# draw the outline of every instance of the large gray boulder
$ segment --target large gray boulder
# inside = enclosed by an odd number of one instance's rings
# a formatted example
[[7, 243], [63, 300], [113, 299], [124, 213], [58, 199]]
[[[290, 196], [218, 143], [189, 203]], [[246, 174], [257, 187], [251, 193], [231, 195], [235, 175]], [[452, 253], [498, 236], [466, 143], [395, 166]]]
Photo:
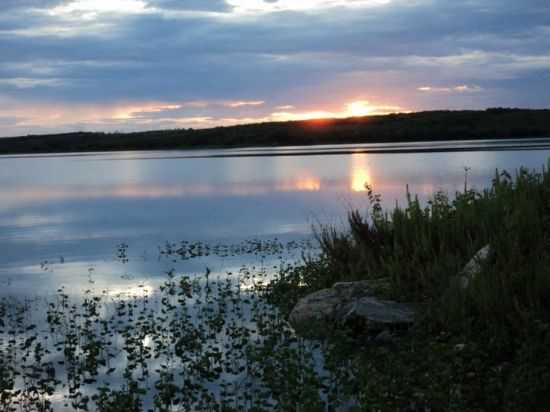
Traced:
[[337, 283], [331, 288], [321, 290], [308, 295], [297, 302], [290, 315], [290, 322], [299, 333], [310, 335], [321, 336], [327, 331], [336, 326], [349, 325], [361, 325], [361, 328], [369, 333], [378, 333], [383, 330], [410, 325], [414, 320], [414, 309], [409, 305], [387, 300], [380, 299], [374, 296], [374, 292], [387, 285], [387, 280], [348, 282]]

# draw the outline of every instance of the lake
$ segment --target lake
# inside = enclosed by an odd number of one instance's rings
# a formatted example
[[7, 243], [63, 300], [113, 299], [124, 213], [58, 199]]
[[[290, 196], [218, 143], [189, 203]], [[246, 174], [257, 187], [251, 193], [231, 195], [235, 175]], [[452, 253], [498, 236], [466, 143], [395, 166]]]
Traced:
[[[440, 189], [451, 194], [464, 188], [466, 168], [468, 186], [480, 189], [489, 186], [497, 168], [512, 171], [522, 166], [539, 169], [550, 159], [550, 139], [485, 141], [267, 148], [156, 152], [131, 152], [12, 156], [0, 156], [0, 282], [2, 295], [51, 294], [62, 284], [76, 293], [91, 285], [121, 292], [137, 281], [152, 281], [173, 268], [182, 273], [202, 273], [208, 268], [219, 273], [238, 269], [241, 264], [277, 265], [282, 259], [299, 259], [302, 245], [312, 238], [312, 226], [320, 223], [344, 226], [346, 214], [352, 207], [366, 209], [365, 183], [370, 184], [381, 196], [386, 207], [405, 202], [406, 187], [424, 199]], [[284, 249], [227, 253], [215, 253], [195, 259], [180, 259], [159, 252], [170, 241], [176, 248], [183, 240], [204, 245], [231, 245], [235, 248], [251, 238], [256, 242], [277, 241]]]

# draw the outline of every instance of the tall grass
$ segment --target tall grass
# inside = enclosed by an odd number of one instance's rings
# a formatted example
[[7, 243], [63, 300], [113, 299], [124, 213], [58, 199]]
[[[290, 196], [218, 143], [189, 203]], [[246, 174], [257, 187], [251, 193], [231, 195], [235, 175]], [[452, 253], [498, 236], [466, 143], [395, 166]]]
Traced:
[[[382, 210], [380, 197], [368, 187], [369, 213], [349, 212], [349, 231], [343, 232], [331, 227], [320, 227], [316, 232], [322, 251], [318, 259], [309, 259], [303, 267], [284, 273], [272, 290], [275, 300], [292, 307], [288, 301], [311, 291], [332, 286], [338, 280], [384, 279], [387, 286], [381, 292], [394, 299], [416, 303], [418, 307], [417, 323], [411, 332], [396, 343], [393, 349], [362, 346], [362, 350], [340, 351], [354, 356], [354, 364], [358, 369], [357, 384], [367, 410], [546, 411], [550, 404], [550, 171], [544, 167], [540, 172], [520, 169], [513, 175], [497, 171], [490, 187], [484, 191], [465, 190], [451, 197], [444, 193], [436, 193], [425, 206], [408, 192], [406, 205], [387, 211]], [[490, 252], [477, 274], [464, 283], [463, 267], [485, 245], [490, 245]]]
[[[349, 231], [343, 232], [329, 226], [319, 227], [316, 234], [321, 247], [321, 257], [307, 261], [305, 266], [282, 278], [279, 287], [287, 292], [293, 287], [301, 286], [301, 292], [293, 291], [294, 295], [331, 286], [338, 281], [372, 279], [386, 279], [389, 285], [388, 294], [394, 299], [418, 303], [426, 309], [427, 327], [434, 329], [452, 329], [461, 333], [485, 333], [517, 339], [528, 331], [534, 320], [548, 322], [550, 318], [550, 173], [546, 167], [539, 172], [520, 169], [512, 177], [509, 173], [497, 171], [490, 188], [480, 191], [470, 189], [457, 193], [451, 199], [446, 193], [438, 192], [424, 205], [407, 191], [407, 204], [387, 212], [382, 209], [380, 197], [368, 186], [369, 209], [365, 215], [355, 210], [348, 215]], [[467, 288], [463, 288], [460, 276], [465, 265], [484, 245], [490, 245], [491, 253]]]

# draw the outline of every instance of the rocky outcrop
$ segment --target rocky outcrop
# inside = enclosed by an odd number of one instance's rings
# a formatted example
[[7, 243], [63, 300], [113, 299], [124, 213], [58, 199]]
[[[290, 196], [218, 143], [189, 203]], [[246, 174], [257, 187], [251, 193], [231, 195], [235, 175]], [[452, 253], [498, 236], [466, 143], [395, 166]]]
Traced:
[[475, 254], [471, 259], [465, 266], [462, 271], [460, 275], [460, 286], [464, 289], [468, 288], [472, 281], [480, 272], [483, 264], [489, 257], [492, 251], [490, 245], [486, 245]]
[[382, 331], [410, 325], [414, 320], [414, 309], [409, 305], [387, 300], [380, 299], [374, 296], [374, 292], [387, 284], [386, 280], [347, 282], [337, 283], [331, 288], [318, 291], [304, 297], [296, 305], [290, 315], [290, 322], [299, 333], [320, 336], [326, 331], [336, 326], [348, 325], [356, 327], [360, 324], [361, 329], [371, 334], [377, 335]]

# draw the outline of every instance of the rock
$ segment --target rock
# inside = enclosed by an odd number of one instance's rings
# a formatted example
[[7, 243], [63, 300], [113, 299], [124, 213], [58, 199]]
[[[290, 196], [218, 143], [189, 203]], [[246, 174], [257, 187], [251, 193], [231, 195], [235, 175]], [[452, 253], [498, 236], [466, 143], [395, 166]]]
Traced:
[[411, 324], [414, 320], [414, 310], [409, 305], [392, 301], [382, 300], [372, 296], [367, 296], [353, 301], [346, 305], [342, 309], [342, 315], [339, 319], [344, 322], [359, 318], [367, 322], [369, 328], [383, 329], [384, 326], [391, 325], [398, 326]]
[[460, 285], [464, 290], [468, 287], [473, 279], [480, 273], [483, 262], [488, 258], [491, 253], [491, 245], [486, 245], [475, 254], [470, 261], [466, 264], [461, 273], [460, 278]]
[[344, 300], [351, 300], [354, 298], [360, 297], [372, 294], [373, 290], [373, 281], [358, 281], [356, 282], [341, 282], [335, 283], [331, 289], [336, 291], [339, 297]]
[[390, 287], [390, 283], [388, 278], [380, 278], [382, 279], [377, 279], [348, 282], [339, 282], [334, 284], [332, 288], [344, 299], [349, 301], [363, 296], [373, 296], [378, 290], [388, 290]]
[[312, 293], [299, 300], [298, 302], [291, 312], [289, 319], [292, 325], [298, 328], [304, 326], [316, 326], [314, 324], [334, 319], [334, 315], [338, 306], [342, 304], [342, 299], [336, 290], [331, 288], [332, 289], [325, 289]]
[[307, 335], [321, 336], [332, 327], [339, 325], [349, 325], [353, 327], [359, 325], [360, 329], [378, 333], [384, 329], [409, 325], [414, 321], [414, 311], [409, 305], [380, 299], [373, 296], [375, 290], [381, 286], [388, 284], [387, 280], [372, 281], [346, 282], [337, 283], [331, 288], [318, 291], [304, 297], [296, 305], [290, 315], [290, 322], [299, 333]]

